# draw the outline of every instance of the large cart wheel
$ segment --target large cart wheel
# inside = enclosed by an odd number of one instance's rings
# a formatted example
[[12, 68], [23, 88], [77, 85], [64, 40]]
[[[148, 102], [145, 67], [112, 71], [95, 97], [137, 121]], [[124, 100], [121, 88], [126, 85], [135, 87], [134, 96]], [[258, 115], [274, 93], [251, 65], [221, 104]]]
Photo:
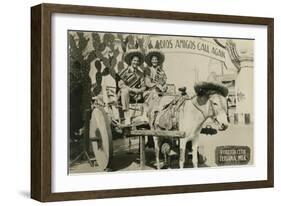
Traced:
[[109, 119], [103, 108], [99, 107], [95, 107], [92, 112], [91, 117], [89, 128], [89, 135], [92, 145], [93, 150], [96, 160], [100, 168], [104, 170], [107, 168], [110, 168], [113, 153], [112, 136], [111, 128], [110, 124]]

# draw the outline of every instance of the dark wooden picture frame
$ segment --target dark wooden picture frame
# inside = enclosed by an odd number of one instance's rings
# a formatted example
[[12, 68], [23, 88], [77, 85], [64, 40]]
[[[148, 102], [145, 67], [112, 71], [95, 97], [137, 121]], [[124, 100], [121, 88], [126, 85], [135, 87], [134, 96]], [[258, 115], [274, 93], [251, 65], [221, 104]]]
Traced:
[[[251, 17], [205, 14], [147, 10], [125, 9], [83, 6], [46, 4], [41, 4], [31, 8], [31, 111], [31, 198], [44, 202], [53, 201], [74, 200], [98, 198], [121, 197], [129, 196], [152, 195], [212, 191], [243, 189], [273, 187], [274, 181], [274, 81], [273, 61], [274, 55], [274, 20], [271, 18]], [[146, 188], [124, 189], [73, 192], [57, 193], [53, 193], [51, 189], [51, 177], [52, 179], [51, 160], [51, 124], [52, 120], [51, 105], [51, 100], [52, 96], [51, 89], [51, 46], [51, 18], [54, 13], [61, 13], [85, 15], [94, 15], [105, 16], [147, 18], [201, 22], [213, 22], [256, 25], [263, 25], [267, 26], [267, 55], [268, 53], [267, 66], [268, 93], [267, 100], [268, 104], [267, 119], [267, 180], [209, 184], [175, 186], [153, 187]]]

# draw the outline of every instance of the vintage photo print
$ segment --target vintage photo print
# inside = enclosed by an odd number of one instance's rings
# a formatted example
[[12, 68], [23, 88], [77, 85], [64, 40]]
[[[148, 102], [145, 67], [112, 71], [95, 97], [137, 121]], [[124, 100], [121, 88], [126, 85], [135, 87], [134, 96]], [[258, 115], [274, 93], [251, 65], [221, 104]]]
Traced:
[[91, 31], [79, 31], [69, 30], [67, 34], [68, 42], [68, 161], [69, 174], [105, 172], [115, 172], [145, 170], [180, 169], [246, 166], [253, 165], [255, 153], [254, 148], [253, 122], [254, 112], [253, 91], [254, 47], [255, 39], [246, 39], [219, 37], [180, 36], [149, 34], [143, 34]]

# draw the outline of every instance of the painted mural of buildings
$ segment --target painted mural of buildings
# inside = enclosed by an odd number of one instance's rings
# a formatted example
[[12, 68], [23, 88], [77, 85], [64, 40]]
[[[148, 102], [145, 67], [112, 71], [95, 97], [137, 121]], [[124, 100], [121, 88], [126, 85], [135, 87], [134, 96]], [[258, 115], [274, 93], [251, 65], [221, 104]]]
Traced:
[[208, 81], [210, 77], [226, 85], [229, 89], [228, 103], [230, 115], [238, 122], [249, 123], [253, 118], [253, 64], [254, 66], [253, 54], [254, 40], [234, 39], [222, 39], [190, 37], [170, 37], [152, 36], [150, 39], [153, 44], [164, 52], [166, 56], [166, 60], [164, 63], [164, 68], [169, 78], [169, 81], [176, 82], [178, 87], [183, 86], [187, 86], [190, 95], [194, 95], [193, 86], [195, 82], [202, 81]]
[[[131, 47], [138, 46], [145, 52], [152, 48], [160, 49], [165, 55], [165, 61], [163, 66], [168, 78], [168, 83], [175, 86], [175, 90], [180, 87], [185, 86], [190, 96], [195, 94], [193, 87], [194, 83], [201, 81], [207, 81], [210, 76], [220, 82], [226, 85], [229, 89], [228, 103], [230, 115], [235, 116], [237, 122], [245, 122], [245, 114], [248, 122], [253, 119], [253, 73], [254, 61], [253, 56], [254, 40], [236, 39], [221, 39], [179, 36], [164, 36], [154, 35], [116, 34], [111, 34], [115, 37], [113, 49], [105, 45], [105, 49], [101, 53], [104, 57], [113, 56], [115, 61], [117, 62], [114, 68], [115, 72], [118, 72], [122, 66], [126, 66], [122, 60], [123, 53]], [[108, 86], [115, 86], [115, 82], [114, 77], [110, 76], [104, 76], [102, 81], [103, 87]], [[95, 70], [96, 72], [94, 60], [91, 64], [90, 77], [94, 82]], [[93, 35], [88, 34], [89, 42], [91, 46], [91, 39]], [[127, 43], [125, 49], [124, 42]], [[104, 38], [102, 34], [101, 39]], [[116, 56], [114, 56], [117, 50]]]

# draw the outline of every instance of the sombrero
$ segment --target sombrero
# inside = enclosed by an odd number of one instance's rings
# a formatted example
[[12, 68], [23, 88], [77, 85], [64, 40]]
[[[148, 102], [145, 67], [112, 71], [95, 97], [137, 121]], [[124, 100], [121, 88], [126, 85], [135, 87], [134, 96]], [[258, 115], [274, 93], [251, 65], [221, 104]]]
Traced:
[[217, 82], [199, 82], [194, 85], [194, 89], [197, 95], [200, 96], [204, 94], [209, 91], [214, 91], [212, 92], [218, 93], [225, 97], [228, 95], [228, 88], [222, 84]]
[[151, 59], [153, 56], [157, 56], [158, 58], [159, 63], [160, 65], [164, 62], [165, 58], [164, 54], [159, 50], [154, 49], [152, 50], [151, 50], [147, 53], [145, 57], [145, 61], [148, 66], [151, 66]]
[[136, 49], [133, 49], [129, 50], [129, 51], [125, 53], [125, 56], [124, 61], [128, 64], [126, 65], [130, 65], [131, 63], [132, 58], [135, 56], [139, 57], [140, 65], [143, 64], [144, 60], [144, 56], [142, 52], [139, 50]]

